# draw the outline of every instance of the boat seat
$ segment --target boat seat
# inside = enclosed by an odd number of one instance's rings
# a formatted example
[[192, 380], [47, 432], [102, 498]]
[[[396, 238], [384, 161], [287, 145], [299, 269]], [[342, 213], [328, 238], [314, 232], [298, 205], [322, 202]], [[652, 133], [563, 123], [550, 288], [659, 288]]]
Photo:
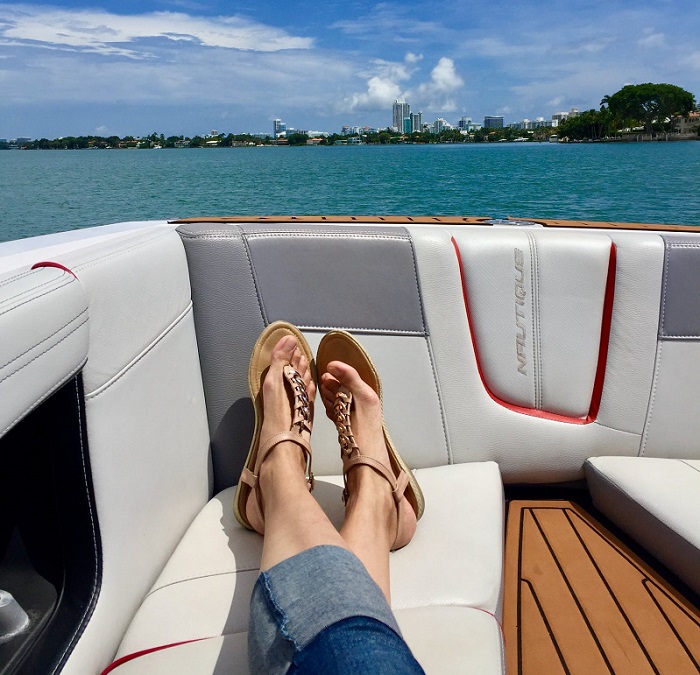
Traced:
[[[392, 603], [408, 642], [428, 673], [464, 672], [465, 663], [474, 667], [474, 673], [502, 673], [500, 628], [495, 615], [500, 612], [503, 547], [503, 493], [497, 464], [487, 462], [421, 469], [415, 472], [426, 496], [426, 511], [411, 545], [391, 554]], [[246, 663], [245, 649], [250, 595], [259, 572], [262, 537], [239, 526], [233, 515], [233, 496], [236, 488], [228, 488], [216, 495], [195, 519], [135, 616], [117, 652], [117, 661], [166, 645], [224, 636], [223, 640], [168, 650], [123, 663], [116, 672], [181, 672], [214, 673], [219, 658], [203, 657], [195, 671], [182, 664], [172, 671], [173, 651], [222, 653], [221, 664]], [[335, 524], [342, 523], [342, 476], [317, 477], [314, 494]]]
[[[471, 675], [500, 675], [504, 673], [501, 632], [498, 622], [490, 614], [471, 608], [444, 606], [396, 611], [397, 620], [404, 636], [412, 646], [413, 653], [428, 673]], [[103, 675], [110, 673], [115, 675], [168, 674], [203, 672], [219, 675], [234, 673], [242, 675], [248, 674], [246, 634], [241, 633], [167, 646], [163, 648], [127, 656], [115, 662]], [[426, 624], [432, 627], [431, 631], [425, 631]]]
[[[88, 311], [86, 298], [82, 287], [71, 273], [59, 267], [40, 266], [35, 269], [18, 271], [0, 276], [0, 381], [0, 437], [4, 435], [31, 411], [77, 373], [85, 362], [88, 350]], [[37, 315], [42, 317], [41, 323], [36, 321]]]
[[585, 467], [588, 485], [596, 507], [651, 553], [697, 593], [700, 593], [700, 487], [700, 459], [676, 459], [645, 457], [596, 457], [588, 460]]

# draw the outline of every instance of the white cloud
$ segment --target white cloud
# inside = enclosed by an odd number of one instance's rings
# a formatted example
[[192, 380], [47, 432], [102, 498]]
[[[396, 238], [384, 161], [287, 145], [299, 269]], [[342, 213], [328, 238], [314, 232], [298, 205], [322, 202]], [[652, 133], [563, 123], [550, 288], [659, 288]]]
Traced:
[[651, 30], [647, 30], [645, 36], [637, 41], [637, 44], [642, 47], [655, 49], [661, 47], [666, 46], [666, 35], [663, 33], [656, 33]]
[[401, 96], [401, 89], [398, 84], [388, 79], [375, 76], [369, 79], [367, 83], [367, 91], [360, 93], [356, 93], [344, 101], [350, 111], [362, 110], [360, 111], [383, 109], [389, 109], [393, 102], [395, 100]]
[[389, 109], [394, 101], [404, 94], [400, 83], [409, 80], [417, 70], [416, 64], [422, 60], [422, 55], [417, 55], [409, 51], [402, 62], [394, 62], [376, 59], [371, 62], [371, 71], [359, 73], [360, 75], [367, 78], [367, 89], [363, 92], [357, 92], [345, 98], [341, 109], [349, 109], [353, 111], [365, 111]]
[[295, 49], [311, 49], [314, 44], [313, 38], [292, 36], [280, 29], [235, 16], [211, 17], [195, 17], [181, 12], [154, 12], [137, 15], [120, 15], [101, 10], [74, 10], [26, 5], [0, 5], [4, 21], [0, 25], [0, 45], [15, 44], [46, 46], [69, 50], [76, 50], [137, 58], [150, 58], [152, 51], [138, 43], [158, 39], [172, 43], [189, 43], [209, 47], [266, 52]]
[[547, 101], [547, 105], [552, 108], [557, 108], [561, 106], [565, 101], [566, 99], [564, 96], [558, 95]]
[[422, 101], [427, 101], [428, 109], [446, 112], [452, 112], [457, 109], [457, 104], [452, 95], [458, 91], [464, 84], [464, 79], [457, 73], [453, 59], [442, 56], [431, 72], [431, 77], [428, 82], [420, 84], [416, 91], [416, 97]]

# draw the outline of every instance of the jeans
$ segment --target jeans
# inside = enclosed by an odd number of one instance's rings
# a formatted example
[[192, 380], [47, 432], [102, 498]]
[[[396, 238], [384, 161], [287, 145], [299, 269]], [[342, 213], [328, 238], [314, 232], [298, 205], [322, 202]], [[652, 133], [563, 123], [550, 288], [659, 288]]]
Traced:
[[248, 645], [250, 672], [263, 674], [308, 673], [348, 675], [376, 674], [380, 675], [424, 673], [402, 638], [394, 616], [381, 590], [371, 578], [358, 558], [347, 550], [334, 546], [318, 546], [290, 558], [260, 574], [252, 592]]

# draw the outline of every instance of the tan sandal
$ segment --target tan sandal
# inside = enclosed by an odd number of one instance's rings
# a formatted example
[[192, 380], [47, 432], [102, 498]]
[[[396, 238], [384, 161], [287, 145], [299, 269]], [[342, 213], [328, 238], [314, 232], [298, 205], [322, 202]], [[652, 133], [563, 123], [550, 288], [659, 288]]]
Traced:
[[264, 518], [258, 480], [260, 468], [268, 454], [281, 442], [290, 441], [300, 446], [306, 459], [306, 476], [309, 489], [313, 489], [314, 479], [311, 467], [311, 449], [309, 441], [312, 428], [312, 410], [306, 387], [299, 373], [290, 365], [286, 365], [283, 370], [285, 381], [293, 403], [291, 429], [274, 435], [264, 441], [260, 439], [263, 417], [262, 385], [269, 368], [272, 350], [283, 336], [292, 335], [296, 338], [299, 348], [307, 358], [314, 380], [315, 372], [312, 352], [304, 337], [296, 327], [286, 322], [278, 321], [268, 326], [262, 333], [255, 344], [249, 366], [249, 387], [255, 411], [255, 428], [249, 452], [234, 496], [234, 513], [239, 524], [264, 535]]
[[[351, 418], [353, 407], [353, 394], [342, 384], [337, 391], [334, 406], [335, 423], [341, 448], [345, 486], [343, 498], [347, 502], [347, 474], [353, 467], [361, 465], [369, 466], [389, 482], [396, 505], [398, 518], [397, 527], [397, 534], [391, 550], [399, 549], [409, 543], [415, 531], [417, 522], [423, 515], [425, 504], [421, 489], [413, 473], [406, 464], [396, 449], [388, 433], [384, 419], [382, 419], [383, 436], [389, 454], [390, 466], [370, 457], [363, 455], [356, 443], [352, 431]], [[317, 352], [317, 365], [320, 372], [325, 372], [330, 361], [341, 361], [355, 368], [363, 381], [371, 386], [381, 400], [382, 396], [380, 377], [370, 357], [361, 345], [346, 331], [331, 331], [322, 339]]]

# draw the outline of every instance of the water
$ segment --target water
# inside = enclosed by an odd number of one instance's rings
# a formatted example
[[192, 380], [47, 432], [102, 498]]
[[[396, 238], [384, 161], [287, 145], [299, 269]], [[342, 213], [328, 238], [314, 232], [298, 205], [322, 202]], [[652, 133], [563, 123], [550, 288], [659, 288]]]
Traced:
[[685, 224], [700, 225], [700, 141], [664, 143], [559, 145], [543, 143], [406, 146], [389, 146], [91, 151], [0, 151], [0, 199], [5, 213], [0, 228], [0, 241], [120, 221], [211, 215], [445, 215], [506, 216]]

